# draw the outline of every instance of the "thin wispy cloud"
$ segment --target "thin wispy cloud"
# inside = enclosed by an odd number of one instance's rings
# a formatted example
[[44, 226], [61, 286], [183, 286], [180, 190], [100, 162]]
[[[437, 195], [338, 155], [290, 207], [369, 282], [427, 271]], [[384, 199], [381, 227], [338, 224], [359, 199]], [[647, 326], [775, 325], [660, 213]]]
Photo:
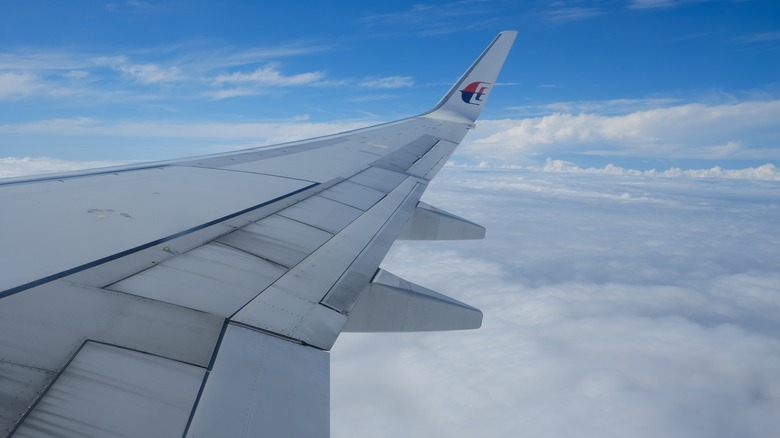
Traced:
[[153, 64], [123, 64], [116, 67], [121, 72], [136, 82], [147, 85], [152, 84], [162, 84], [180, 81], [184, 78], [181, 72], [177, 67], [163, 67]]
[[377, 77], [365, 78], [358, 83], [358, 87], [378, 89], [391, 89], [413, 87], [415, 84], [413, 78], [408, 76], [389, 76], [387, 77]]
[[415, 33], [422, 36], [437, 36], [466, 31], [484, 27], [496, 20], [490, 15], [496, 11], [497, 5], [490, 2], [464, 0], [441, 4], [416, 4], [396, 12], [380, 14], [366, 15], [358, 19], [357, 23], [374, 28], [382, 28], [390, 32], [413, 28]]
[[752, 34], [739, 38], [739, 41], [746, 43], [751, 43], [772, 42], [780, 40], [780, 31], [769, 31], [765, 32], [761, 32]]
[[249, 83], [261, 86], [299, 86], [316, 84], [325, 78], [325, 72], [309, 72], [290, 75], [283, 74], [278, 68], [278, 64], [268, 64], [250, 72], [237, 72], [219, 75], [214, 78], [214, 83], [221, 85], [224, 84], [245, 84]]
[[628, 7], [631, 9], [651, 9], [672, 8], [681, 6], [692, 3], [710, 1], [712, 0], [630, 0]]
[[[260, 94], [259, 90], [248, 87], [232, 90], [221, 89], [228, 84], [251, 84], [275, 86], [294, 86], [309, 85], [323, 81], [325, 73], [320, 71], [299, 73], [287, 75], [280, 71], [277, 63], [269, 60], [308, 54], [329, 49], [324, 45], [303, 46], [299, 44], [282, 45], [278, 47], [241, 49], [227, 48], [197, 52], [189, 44], [134, 51], [122, 54], [102, 54], [27, 49], [27, 53], [0, 53], [0, 99], [18, 98], [28, 96], [59, 99], [64, 96], [84, 96], [86, 106], [103, 100], [94, 96], [111, 95], [115, 101], [176, 98], [181, 97], [181, 93], [168, 93], [166, 88], [158, 90], [157, 94], [149, 95], [147, 89], [129, 87], [128, 82], [141, 87], [178, 85], [190, 92], [182, 94], [189, 99], [199, 96], [210, 98]], [[240, 68], [255, 65], [264, 60], [265, 64], [250, 70]], [[344, 82], [330, 81], [328, 85], [336, 86]], [[157, 62], [158, 58], [166, 58], [165, 62]], [[210, 84], [214, 89], [203, 89]]]
[[255, 64], [264, 63], [290, 57], [296, 57], [329, 51], [333, 49], [333, 46], [324, 44], [312, 44], [290, 43], [281, 45], [274, 47], [262, 47], [238, 48], [234, 47], [220, 48], [218, 47], [203, 53], [198, 53], [195, 60], [189, 61], [198, 65], [199, 70], [210, 69], [225, 69]]
[[37, 91], [40, 87], [36, 77], [30, 74], [10, 72], [0, 72], [0, 99], [17, 98], [31, 94]]
[[[328, 77], [325, 71], [319, 70], [290, 73], [283, 71], [280, 62], [268, 60], [309, 54], [330, 49], [323, 45], [303, 46], [295, 44], [276, 48], [223, 49], [205, 53], [201, 56], [191, 53], [187, 56], [176, 54], [188, 46], [144, 50], [118, 55], [97, 55], [90, 53], [57, 54], [44, 51], [23, 55], [6, 53], [0, 55], [0, 100], [17, 99], [32, 96], [54, 99], [65, 97], [82, 96], [87, 107], [105, 101], [100, 96], [112, 96], [112, 102], [177, 99], [221, 100], [245, 96], [255, 96], [273, 93], [277, 88], [308, 87], [356, 87], [362, 89], [389, 89], [409, 88], [416, 85], [411, 76], [371, 76], [360, 79]], [[169, 58], [165, 63], [149, 61], [160, 58], [159, 50], [164, 50]], [[174, 93], [169, 87], [174, 85], [178, 87]]]
[[598, 16], [606, 12], [602, 10], [594, 7], [558, 7], [545, 11], [543, 14], [547, 20], [556, 23], [567, 23], [586, 19]]

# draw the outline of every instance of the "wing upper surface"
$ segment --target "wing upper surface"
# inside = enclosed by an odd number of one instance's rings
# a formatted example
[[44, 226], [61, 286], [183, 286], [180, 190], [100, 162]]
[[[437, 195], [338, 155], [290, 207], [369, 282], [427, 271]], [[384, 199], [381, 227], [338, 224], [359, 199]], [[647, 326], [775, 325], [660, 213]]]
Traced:
[[[232, 418], [213, 414], [223, 393], [247, 378], [259, 385], [232, 400], [262, 418], [280, 420], [271, 404], [256, 401], [285, 391], [294, 402], [309, 393], [313, 400], [327, 399], [327, 387], [300, 378], [310, 372], [322, 379], [322, 364], [360, 296], [374, 278], [378, 266], [415, 211], [424, 190], [470, 128], [470, 123], [453, 119], [446, 101], [430, 114], [308, 141], [194, 158], [0, 182], [2, 244], [0, 254], [0, 328], [0, 428], [18, 436], [98, 436], [107, 423], [95, 416], [95, 400], [108, 397], [104, 406], [123, 411], [148, 397], [149, 406], [177, 405], [163, 421], [156, 412], [134, 414], [140, 419], [168, 431], [171, 423], [194, 436]], [[493, 43], [479, 61], [492, 64], [493, 83], [508, 49], [505, 42]], [[317, 418], [317, 429], [327, 431], [327, 404], [306, 402], [301, 415]], [[261, 346], [248, 366], [240, 350], [251, 341]], [[262, 430], [263, 421], [242, 422], [246, 436]], [[171, 400], [165, 395], [183, 385], [189, 387], [186, 398]], [[116, 434], [137, 435], [141, 430], [120, 421]], [[285, 428], [282, 420], [277, 430], [310, 435], [311, 428]], [[265, 383], [276, 375], [288, 390]], [[470, 81], [470, 74], [483, 68], [473, 66], [458, 84]], [[51, 428], [58, 418], [66, 418], [61, 429]], [[506, 32], [496, 39], [514, 40], [514, 34]], [[89, 402], [57, 404], [88, 397]], [[171, 380], [166, 372], [186, 376]]]

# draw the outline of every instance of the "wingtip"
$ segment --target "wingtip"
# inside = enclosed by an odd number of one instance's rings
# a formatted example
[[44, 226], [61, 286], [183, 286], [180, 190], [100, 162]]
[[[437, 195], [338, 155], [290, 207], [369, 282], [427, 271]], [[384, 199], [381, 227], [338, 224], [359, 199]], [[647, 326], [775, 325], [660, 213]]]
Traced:
[[434, 108], [425, 115], [430, 117], [451, 120], [469, 124], [473, 124], [477, 119], [489, 97], [490, 93], [507, 56], [514, 42], [517, 32], [512, 30], [499, 33], [496, 37]]

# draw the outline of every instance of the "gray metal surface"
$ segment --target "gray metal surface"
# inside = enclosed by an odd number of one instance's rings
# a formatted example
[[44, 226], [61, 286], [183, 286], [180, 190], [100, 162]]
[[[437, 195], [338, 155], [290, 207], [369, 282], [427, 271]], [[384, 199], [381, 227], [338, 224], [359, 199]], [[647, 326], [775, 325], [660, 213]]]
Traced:
[[405, 174], [400, 173], [390, 170], [372, 167], [350, 178], [349, 181], [386, 193], [391, 191], [406, 178]]
[[458, 240], [481, 239], [485, 238], [485, 228], [479, 225], [448, 212], [436, 208], [423, 202], [419, 202], [413, 214], [399, 235], [397, 240]]
[[213, 368], [210, 373], [191, 423], [187, 436], [193, 438], [232, 437], [327, 437], [329, 432], [329, 353], [310, 347], [299, 345], [256, 331], [230, 324], [226, 331]]
[[407, 170], [409, 174], [430, 180], [434, 177], [445, 163], [458, 144], [447, 140], [441, 140], [430, 150]]
[[158, 437], [180, 436], [183, 432], [202, 380], [205, 370], [201, 368], [152, 355], [103, 344], [87, 342], [14, 433], [14, 438], [67, 437], [79, 438], [116, 436], [135, 437]]
[[[309, 185], [301, 181], [245, 173], [197, 168], [166, 167], [88, 177], [6, 186], [0, 192], [0, 205], [4, 206], [4, 214], [0, 215], [0, 260], [14, 260], [15, 270], [3, 270], [0, 276], [0, 291], [54, 274], [202, 225], [208, 222], [263, 203]], [[14, 214], [8, 214], [7, 208], [13, 209]]]
[[439, 142], [439, 138], [428, 134], [424, 134], [410, 142], [402, 148], [395, 151], [372, 163], [372, 166], [384, 168], [400, 172], [405, 172], [414, 163], [422, 157]]
[[11, 431], [22, 418], [29, 408], [43, 391], [47, 385], [55, 376], [54, 372], [4, 362], [0, 362], [0, 436], [4, 432]]
[[407, 281], [388, 272], [380, 269], [373, 280], [362, 294], [354, 307], [344, 328], [344, 332], [401, 332], [474, 329], [481, 327], [482, 313], [478, 309], [431, 290]]
[[[349, 139], [342, 136], [338, 136], [328, 139], [302, 141], [286, 144], [288, 145], [273, 145], [247, 149], [240, 151], [224, 152], [204, 156], [184, 158], [167, 162], [169, 164], [181, 166], [203, 167], [212, 168], [224, 168], [246, 163], [251, 163], [291, 154], [292, 153], [301, 153], [320, 148], [325, 148], [349, 141]], [[251, 172], [251, 169], [242, 170]]]
[[385, 196], [385, 193], [348, 181], [343, 181], [320, 193], [319, 196], [334, 200], [346, 204], [364, 211], [368, 209]]
[[325, 231], [289, 218], [278, 215], [272, 215], [256, 223], [248, 225], [239, 230], [220, 238], [218, 242], [237, 248], [289, 268], [293, 267], [332, 237], [332, 234]]
[[[315, 339], [307, 337], [305, 341], [321, 348], [329, 349], [338, 335], [340, 326], [347, 318], [336, 317], [349, 308], [357, 298], [357, 294], [370, 279], [406, 218], [401, 215], [397, 230], [380, 245], [369, 245], [378, 237], [388, 218], [397, 214], [398, 209], [407, 201], [409, 208], [407, 218], [423, 190], [418, 190], [413, 198], [408, 198], [419, 184], [414, 178], [409, 178], [365, 213], [303, 260], [237, 313], [232, 320], [304, 341], [301, 337], [301, 333], [312, 333], [311, 328], [305, 325], [308, 317], [313, 325], [322, 322], [314, 316], [328, 316], [327, 326], [339, 329], [334, 331], [323, 329]], [[311, 318], [309, 316], [321, 300], [328, 306], [336, 310], [332, 315], [321, 311]], [[356, 259], [371, 262], [355, 264]], [[341, 281], [342, 285], [329, 293]], [[349, 280], [346, 284], [342, 279]]]
[[279, 215], [307, 224], [334, 234], [340, 231], [355, 219], [361, 215], [363, 211], [345, 204], [316, 195], [311, 197], [288, 208], [279, 212]]
[[284, 267], [238, 249], [217, 243], [210, 243], [176, 256], [108, 287], [109, 289], [176, 304], [225, 317], [229, 317], [287, 271]]
[[309, 181], [324, 182], [338, 176], [346, 176], [351, 175], [368, 166], [373, 161], [378, 157], [367, 154], [355, 154], [355, 149], [360, 149], [360, 145], [354, 142], [347, 141], [324, 148], [306, 151], [305, 154], [292, 153], [254, 162], [232, 165], [224, 168], [246, 172], [256, 172], [273, 175], [280, 175]]
[[86, 339], [119, 345], [207, 367], [224, 319], [214, 315], [127, 294], [74, 285], [60, 280], [0, 300], [0, 362], [9, 362], [59, 372]]
[[[383, 200], [353, 224], [354, 228], [362, 230], [362, 235], [366, 237], [370, 236], [370, 240], [366, 244], [366, 248], [357, 255], [347, 271], [345, 271], [323, 299], [322, 303], [342, 313], [348, 314], [358, 297], [360, 292], [373, 276], [377, 268], [389, 250], [396, 237], [408, 219], [426, 186], [414, 178], [408, 178]], [[381, 223], [382, 218], [388, 218], [385, 222]]]

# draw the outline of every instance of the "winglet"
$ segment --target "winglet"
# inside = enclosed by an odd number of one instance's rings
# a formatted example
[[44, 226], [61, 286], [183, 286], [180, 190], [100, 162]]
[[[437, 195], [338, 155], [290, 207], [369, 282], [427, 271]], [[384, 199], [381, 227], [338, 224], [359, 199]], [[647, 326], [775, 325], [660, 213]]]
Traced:
[[499, 34], [456, 83], [440, 101], [426, 116], [436, 118], [459, 121], [471, 124], [475, 122], [487, 101], [510, 49], [517, 35], [517, 31], [504, 31]]

